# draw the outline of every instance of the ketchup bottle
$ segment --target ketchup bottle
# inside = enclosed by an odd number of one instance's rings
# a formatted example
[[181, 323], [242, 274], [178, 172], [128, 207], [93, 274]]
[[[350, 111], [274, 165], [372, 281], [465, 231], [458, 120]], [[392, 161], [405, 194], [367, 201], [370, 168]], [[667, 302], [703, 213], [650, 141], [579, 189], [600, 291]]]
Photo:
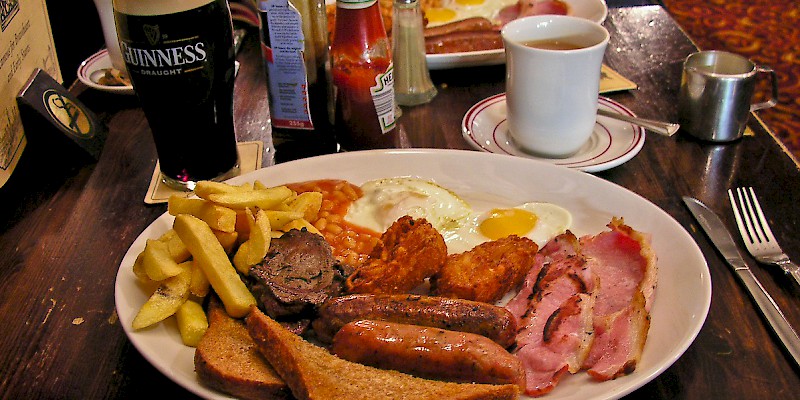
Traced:
[[344, 149], [350, 150], [397, 147], [397, 139], [392, 54], [377, 0], [337, 0], [337, 6], [334, 32], [330, 51], [332, 63], [331, 69], [336, 101], [334, 121], [334, 128], [337, 139]]

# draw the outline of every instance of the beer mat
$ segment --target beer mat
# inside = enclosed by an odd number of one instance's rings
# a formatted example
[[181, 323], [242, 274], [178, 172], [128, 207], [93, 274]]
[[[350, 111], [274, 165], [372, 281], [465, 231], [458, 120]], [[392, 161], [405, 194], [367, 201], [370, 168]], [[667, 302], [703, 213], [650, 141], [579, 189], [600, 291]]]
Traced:
[[620, 91], [638, 89], [637, 85], [603, 63], [601, 70], [600, 89], [600, 94]]
[[[262, 164], [263, 142], [259, 141], [253, 141], [249, 142], [241, 142], [237, 144], [240, 166], [240, 173], [243, 174], [260, 169]], [[173, 189], [165, 185], [160, 178], [160, 168], [157, 161], [144, 202], [147, 204], [157, 204], [167, 202], [170, 196], [177, 195], [187, 197], [193, 193]]]

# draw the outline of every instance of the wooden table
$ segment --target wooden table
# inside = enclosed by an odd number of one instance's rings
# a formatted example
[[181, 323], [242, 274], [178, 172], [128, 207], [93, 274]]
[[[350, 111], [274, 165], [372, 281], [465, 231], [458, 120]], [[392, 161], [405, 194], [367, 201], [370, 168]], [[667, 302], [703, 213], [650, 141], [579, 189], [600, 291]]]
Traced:
[[[11, 181], [2, 190], [0, 255], [0, 395], [4, 398], [190, 398], [190, 394], [153, 368], [130, 344], [116, 318], [114, 306], [114, 281], [122, 256], [141, 231], [166, 210], [164, 205], [148, 206], [142, 202], [156, 159], [149, 129], [135, 98], [87, 90], [79, 85], [72, 88], [108, 125], [111, 132], [100, 161], [93, 163], [78, 162], [62, 154], [62, 150], [32, 143]], [[760, 124], [751, 123], [755, 135], [727, 145], [704, 144], [681, 134], [668, 138], [648, 133], [643, 150], [632, 161], [595, 175], [632, 190], [667, 211], [695, 237], [708, 261], [713, 283], [713, 299], [708, 319], [693, 345], [669, 369], [629, 397], [635, 398], [800, 398], [799, 372], [768, 330], [743, 289], [679, 200], [682, 195], [696, 196], [722, 215], [730, 228], [734, 226], [724, 191], [739, 184], [756, 187], [782, 245], [795, 260], [800, 260], [800, 217], [794, 200], [800, 198], [800, 173], [796, 164]], [[609, 96], [643, 117], [676, 120], [676, 100], [682, 61], [696, 48], [662, 8], [653, 6], [611, 10], [605, 25], [612, 34], [605, 62], [638, 84], [640, 89]], [[409, 137], [409, 146], [469, 149], [460, 132], [461, 117], [475, 102], [503, 91], [504, 66], [492, 66], [433, 72], [440, 93], [430, 105], [405, 109], [400, 125]], [[239, 141], [261, 140], [270, 145], [265, 115], [266, 91], [255, 35], [251, 35], [239, 59], [242, 65], [237, 82], [236, 116]], [[757, 267], [753, 270], [795, 326], [800, 328], [800, 289], [778, 271]], [[266, 152], [263, 165], [274, 163], [276, 153]], [[293, 154], [278, 151], [277, 160], [293, 158]]]

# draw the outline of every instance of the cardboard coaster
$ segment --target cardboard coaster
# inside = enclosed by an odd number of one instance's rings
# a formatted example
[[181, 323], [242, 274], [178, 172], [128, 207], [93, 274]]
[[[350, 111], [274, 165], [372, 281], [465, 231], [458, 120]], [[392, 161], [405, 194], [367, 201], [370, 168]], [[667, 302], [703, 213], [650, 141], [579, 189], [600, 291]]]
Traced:
[[[160, 169], [158, 161], [155, 167], [147, 193], [144, 199], [145, 204], [157, 204], [167, 202], [170, 196], [177, 195], [187, 197], [191, 196], [194, 192], [187, 192], [173, 189], [165, 185], [160, 178]], [[240, 173], [243, 174], [260, 169], [262, 165], [263, 142], [259, 141], [254, 141], [250, 142], [241, 142], [237, 144], [240, 164]]]
[[603, 63], [601, 70], [600, 93], [607, 93], [619, 91], [638, 89], [637, 85]]

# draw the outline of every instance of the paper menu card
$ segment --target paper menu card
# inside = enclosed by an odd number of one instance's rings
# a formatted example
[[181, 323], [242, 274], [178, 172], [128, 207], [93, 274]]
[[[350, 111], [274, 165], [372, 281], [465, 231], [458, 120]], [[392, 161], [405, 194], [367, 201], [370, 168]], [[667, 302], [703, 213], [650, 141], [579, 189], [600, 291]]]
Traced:
[[42, 69], [58, 82], [63, 82], [53, 40], [50, 22], [45, 0], [0, 0], [0, 25], [2, 29], [0, 35], [0, 187], [6, 183], [16, 166], [27, 143], [24, 133], [16, 98], [20, 91], [37, 67]]

